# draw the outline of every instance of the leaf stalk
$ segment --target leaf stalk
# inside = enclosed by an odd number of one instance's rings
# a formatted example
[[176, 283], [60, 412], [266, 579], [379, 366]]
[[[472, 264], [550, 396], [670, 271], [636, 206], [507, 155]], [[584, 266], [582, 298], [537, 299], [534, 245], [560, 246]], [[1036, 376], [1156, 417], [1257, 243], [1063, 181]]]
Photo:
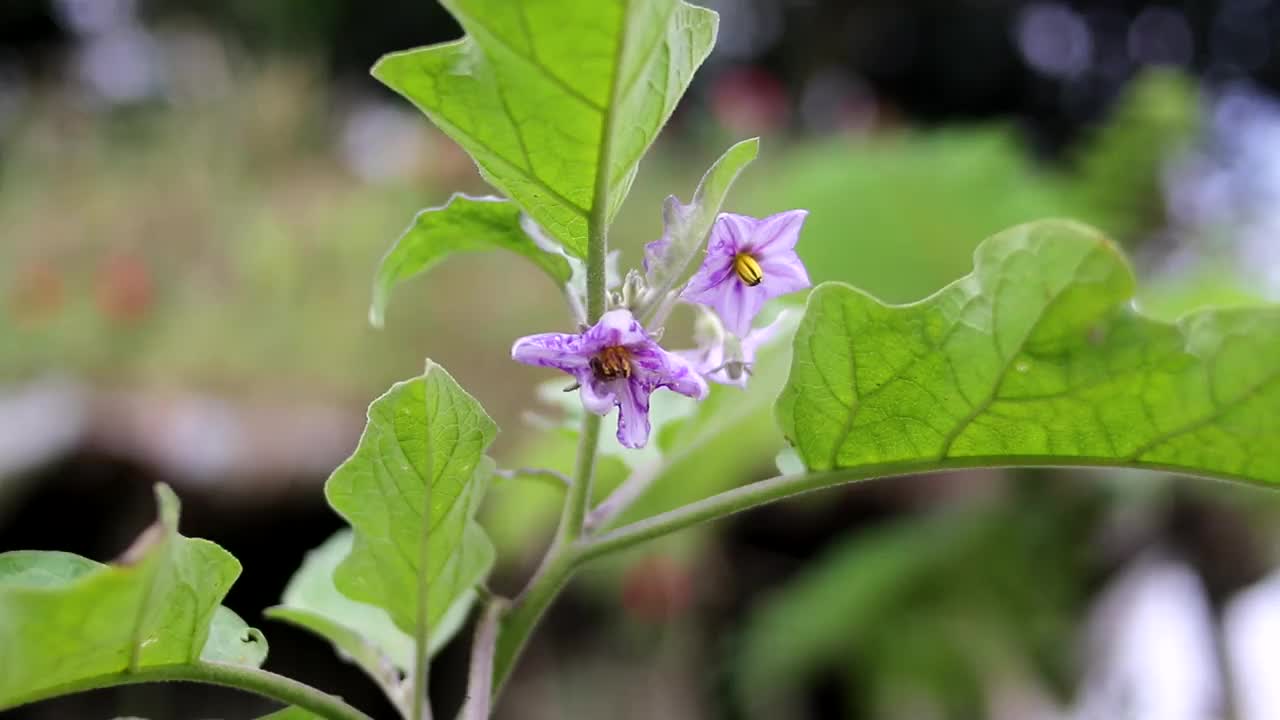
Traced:
[[22, 705], [54, 697], [101, 688], [157, 682], [192, 682], [234, 688], [301, 708], [328, 720], [373, 720], [370, 716], [347, 704], [339, 697], [269, 671], [226, 663], [205, 661], [187, 664], [148, 666], [134, 670], [95, 676], [44, 689], [19, 699], [14, 705]]

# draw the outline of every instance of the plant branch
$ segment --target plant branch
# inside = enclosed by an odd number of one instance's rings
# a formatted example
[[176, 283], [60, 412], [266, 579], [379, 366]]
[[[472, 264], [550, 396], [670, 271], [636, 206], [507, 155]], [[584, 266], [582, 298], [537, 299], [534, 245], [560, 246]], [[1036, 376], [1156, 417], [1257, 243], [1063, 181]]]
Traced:
[[[591, 497], [591, 489], [600, 434], [601, 416], [586, 412], [580, 437], [574, 481], [567, 491], [563, 510], [555, 538], [538, 571], [500, 620], [493, 664], [493, 698], [497, 697], [523, 648], [547, 608], [567, 582], [579, 561], [577, 551]], [[620, 80], [615, 69], [610, 96], [601, 120], [601, 147], [597, 160], [588, 229], [586, 266], [587, 322], [594, 325], [604, 315], [607, 305], [607, 270], [610, 192], [609, 179], [612, 168], [612, 142]], [[615, 68], [621, 68], [626, 46], [626, 34], [622, 33], [616, 51]], [[625, 23], [630, 11], [630, 0], [625, 0], [619, 23]]]
[[42, 690], [20, 698], [14, 705], [22, 705], [50, 698], [100, 688], [157, 682], [191, 682], [235, 688], [301, 708], [328, 720], [373, 720], [368, 715], [345, 703], [338, 697], [272, 672], [250, 667], [216, 662], [195, 662], [197, 663], [142, 667], [136, 671], [112, 673], [79, 680]]
[[566, 493], [566, 499], [556, 537], [556, 546], [566, 546], [574, 542], [581, 536], [590, 497], [602, 418], [592, 413], [585, 413], [579, 440], [579, 446], [574, 481]]
[[491, 706], [495, 649], [500, 620], [508, 607], [507, 601], [495, 597], [490, 599], [477, 623], [471, 651], [467, 696], [462, 709], [459, 714], [459, 720], [488, 720]]
[[1205, 475], [1186, 468], [1150, 463], [1123, 463], [1111, 458], [1044, 456], [985, 456], [875, 464], [824, 472], [783, 475], [755, 482], [717, 494], [691, 504], [626, 525], [583, 541], [576, 555], [581, 563], [699, 524], [724, 517], [768, 503], [857, 481], [912, 475], [922, 475], [968, 469], [1062, 468], [1090, 469], [1113, 468], [1140, 469], [1222, 479], [1222, 475]]
[[637, 469], [603, 501], [590, 511], [585, 522], [585, 529], [588, 533], [605, 528], [616, 520], [640, 498], [656, 480], [681, 463], [701, 452], [708, 444], [728, 431], [745, 416], [753, 412], [764, 402], [754, 401], [731, 418], [721, 417], [702, 427], [694, 437], [669, 454], [654, 460]]
[[666, 458], [659, 457], [652, 460], [632, 472], [606, 499], [589, 511], [584, 524], [585, 530], [589, 533], [606, 526], [639, 499], [654, 481], [673, 464]]
[[497, 475], [505, 479], [514, 479], [522, 477], [544, 480], [559, 489], [563, 490], [572, 487], [573, 482], [570, 477], [560, 472], [551, 469], [522, 467], [506, 470], [502, 469], [495, 471]]

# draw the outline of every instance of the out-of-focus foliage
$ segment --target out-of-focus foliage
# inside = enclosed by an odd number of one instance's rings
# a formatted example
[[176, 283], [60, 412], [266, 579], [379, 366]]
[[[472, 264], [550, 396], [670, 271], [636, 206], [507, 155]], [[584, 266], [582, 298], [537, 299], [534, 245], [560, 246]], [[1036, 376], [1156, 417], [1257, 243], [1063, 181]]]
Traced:
[[256, 391], [268, 384], [296, 381], [328, 396], [364, 396], [421, 366], [420, 356], [409, 364], [396, 347], [418, 343], [438, 326], [432, 316], [392, 337], [366, 327], [367, 283], [388, 235], [396, 233], [422, 197], [404, 185], [361, 186], [316, 147], [327, 129], [318, 120], [325, 102], [310, 76], [288, 67], [277, 67], [238, 90], [233, 102], [121, 115], [96, 121], [51, 99], [11, 134], [0, 165], [6, 188], [0, 199], [6, 241], [0, 243], [0, 336], [0, 373], [13, 379], [56, 368], [106, 380], [146, 379], [166, 383]]
[[1075, 207], [1072, 215], [1097, 226], [1124, 244], [1133, 245], [1143, 239], [1142, 234], [1162, 225], [1167, 218], [1161, 185], [1162, 173], [1179, 152], [1189, 146], [1201, 124], [1196, 88], [1188, 77], [1172, 71], [1152, 70], [1134, 83], [1107, 122], [1092, 132], [1085, 142], [1077, 147], [1072, 162], [1073, 172], [1067, 177], [1069, 197]]
[[1043, 167], [1007, 128], [948, 129], [858, 140], [834, 139], [796, 146], [785, 153], [764, 156], [766, 166], [745, 180], [747, 207], [770, 211], [801, 206], [811, 211], [799, 248], [815, 283], [831, 280], [845, 281], [889, 302], [906, 302], [925, 296], [966, 271], [977, 242], [1005, 228], [1045, 217], [1072, 217], [1095, 226], [1127, 245], [1161, 222], [1159, 177], [1164, 164], [1192, 139], [1199, 110], [1193, 88], [1181, 76], [1156, 73], [1138, 78], [1099, 130], [1086, 136], [1071, 154], [1073, 161], [1060, 171]]
[[1035, 491], [1013, 493], [1018, 502], [963, 508], [897, 521], [847, 537], [802, 568], [794, 578], [756, 603], [728, 654], [735, 695], [749, 718], [796, 715], [792, 692], [820, 673], [839, 667], [862, 676], [862, 692], [851, 691], [844, 699], [854, 716], [895, 717], [895, 702], [911, 696], [955, 720], [987, 716], [986, 689], [994, 682], [1028, 673], [1028, 659], [1060, 689], [1073, 662], [1069, 635], [1084, 595], [1082, 553], [1074, 540], [1093, 526], [1097, 504], [1089, 496], [1057, 497]]

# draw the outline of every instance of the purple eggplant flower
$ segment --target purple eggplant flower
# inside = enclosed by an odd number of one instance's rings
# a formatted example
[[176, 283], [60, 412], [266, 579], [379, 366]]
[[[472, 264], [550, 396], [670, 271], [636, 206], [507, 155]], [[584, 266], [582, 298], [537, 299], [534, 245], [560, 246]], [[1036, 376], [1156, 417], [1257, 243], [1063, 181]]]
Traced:
[[617, 437], [622, 446], [638, 449], [646, 444], [650, 432], [649, 397], [654, 390], [664, 387], [696, 399], [703, 399], [708, 391], [707, 384], [685, 359], [660, 347], [626, 309], [616, 309], [604, 314], [596, 325], [579, 334], [547, 333], [524, 337], [516, 341], [512, 349], [512, 359], [525, 364], [556, 368], [572, 375], [579, 385], [582, 404], [590, 412], [604, 416], [616, 405], [619, 409]]
[[806, 269], [794, 250], [807, 210], [791, 210], [761, 219], [722, 212], [711, 230], [704, 262], [686, 286], [681, 296], [686, 301], [707, 305], [716, 311], [727, 330], [741, 337], [748, 335], [753, 320], [767, 300], [806, 288], [811, 285]]
[[792, 318], [790, 311], [782, 311], [769, 325], [753, 329], [743, 338], [730, 337], [709, 338], [696, 349], [676, 352], [688, 361], [707, 380], [721, 384], [746, 388], [748, 378], [751, 374], [755, 356], [759, 348], [773, 339]]

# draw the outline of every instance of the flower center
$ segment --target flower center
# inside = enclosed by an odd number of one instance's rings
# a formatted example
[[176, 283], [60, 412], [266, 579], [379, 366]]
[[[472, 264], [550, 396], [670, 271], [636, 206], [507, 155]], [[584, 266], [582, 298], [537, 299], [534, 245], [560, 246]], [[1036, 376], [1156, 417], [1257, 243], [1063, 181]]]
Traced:
[[735, 272], [742, 282], [751, 287], [759, 285], [763, 279], [763, 271], [756, 259], [752, 255], [745, 253], [740, 253], [733, 258], [733, 267]]
[[589, 360], [589, 365], [596, 378], [601, 381], [609, 381], [621, 378], [630, 378], [632, 371], [630, 360], [630, 353], [622, 346], [611, 346], [605, 348]]

